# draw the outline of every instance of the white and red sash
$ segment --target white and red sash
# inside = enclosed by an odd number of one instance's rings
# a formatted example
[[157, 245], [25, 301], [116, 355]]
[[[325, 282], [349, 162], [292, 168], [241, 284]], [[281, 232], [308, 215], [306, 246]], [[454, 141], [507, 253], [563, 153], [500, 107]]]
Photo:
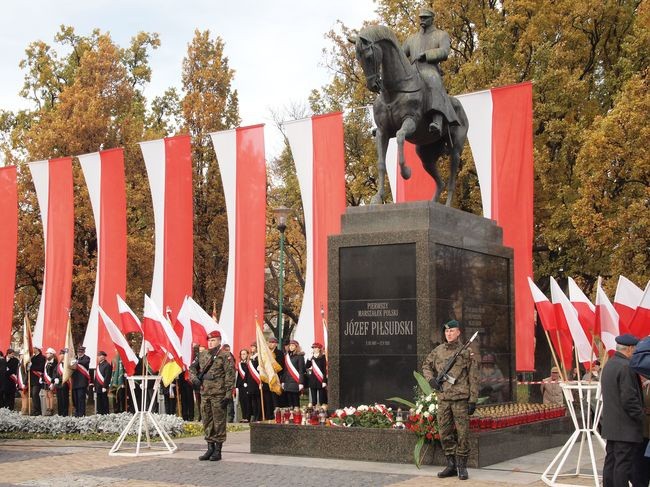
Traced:
[[101, 387], [105, 387], [105, 379], [103, 375], [100, 370], [99, 365], [95, 370], [95, 377], [97, 381]]
[[16, 374], [12, 374], [8, 377], [17, 385], [18, 385], [18, 378]]
[[60, 378], [60, 383], [63, 384], [64, 384], [63, 379], [64, 368], [62, 362], [59, 362], [57, 366], [58, 375]]
[[292, 362], [289, 354], [285, 354], [285, 365], [290, 374], [296, 383], [300, 384], [301, 383], [300, 378], [298, 372]]
[[49, 387], [52, 383], [52, 379], [49, 375], [47, 371], [47, 363], [44, 370], [44, 372], [43, 377], [45, 381], [45, 384]]
[[77, 372], [78, 371], [83, 375], [90, 381], [91, 379], [89, 371], [84, 366], [79, 363], [76, 364], [77, 368]]
[[253, 365], [251, 361], [248, 361], [248, 368], [255, 381], [259, 386], [260, 382], [260, 378], [259, 373], [255, 367]]
[[320, 368], [319, 367], [315, 359], [312, 359], [311, 366], [312, 364], [312, 371], [313, 373], [321, 384], [324, 382], [324, 375]]
[[237, 367], [239, 375], [240, 376], [242, 380], [244, 380], [246, 375], [245, 372], [245, 371], [242, 365], [242, 362], [239, 362]]
[[39, 371], [33, 370], [34, 375], [36, 375], [39, 379], [43, 377], [43, 373]]

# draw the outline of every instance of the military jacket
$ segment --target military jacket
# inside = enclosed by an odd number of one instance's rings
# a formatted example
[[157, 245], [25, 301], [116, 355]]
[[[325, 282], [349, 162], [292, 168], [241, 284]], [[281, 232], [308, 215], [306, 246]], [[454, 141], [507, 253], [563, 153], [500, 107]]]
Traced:
[[234, 386], [235, 382], [235, 371], [233, 358], [231, 353], [223, 350], [222, 348], [200, 351], [197, 357], [190, 367], [190, 377], [192, 382], [198, 379], [199, 375], [208, 365], [214, 355], [214, 361], [209, 369], [203, 376], [202, 395], [218, 397], [226, 397]]
[[[439, 398], [443, 400], [465, 400], [476, 403], [478, 396], [478, 386], [479, 382], [477, 361], [470, 349], [465, 349], [458, 357], [449, 374], [457, 380], [453, 385], [447, 381], [443, 382], [442, 386], [442, 390], [437, 393]], [[442, 344], [437, 347], [425, 358], [422, 369], [424, 378], [429, 381], [429, 380], [436, 377], [444, 368], [449, 360], [462, 345], [458, 339], [456, 342]]]

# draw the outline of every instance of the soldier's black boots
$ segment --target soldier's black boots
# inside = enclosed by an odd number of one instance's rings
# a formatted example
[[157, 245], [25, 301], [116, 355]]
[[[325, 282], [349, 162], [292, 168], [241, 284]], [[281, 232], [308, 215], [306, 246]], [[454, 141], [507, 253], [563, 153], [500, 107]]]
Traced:
[[218, 442], [214, 444], [214, 449], [212, 454], [209, 458], [210, 461], [218, 461], [222, 459], [222, 455], [221, 453], [222, 447], [222, 443]]
[[457, 470], [455, 457], [452, 455], [447, 455], [447, 466], [441, 471], [436, 475], [440, 478], [444, 478], [456, 476], [458, 472]]
[[207, 453], [205, 453], [199, 457], [199, 460], [203, 461], [211, 459], [211, 457], [213, 454], [215, 450], [215, 443], [209, 442], [208, 443], [208, 448], [206, 452]]
[[465, 457], [458, 457], [457, 460], [457, 464], [458, 476], [459, 480], [466, 480], [470, 477], [468, 477], [467, 466], [467, 458]]

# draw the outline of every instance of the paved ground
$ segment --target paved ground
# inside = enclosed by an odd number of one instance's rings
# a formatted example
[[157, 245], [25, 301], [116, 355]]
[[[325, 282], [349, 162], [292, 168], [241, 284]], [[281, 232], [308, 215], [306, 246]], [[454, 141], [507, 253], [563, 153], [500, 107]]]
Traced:
[[[412, 465], [406, 465], [296, 457], [249, 454], [249, 431], [230, 433], [224, 448], [224, 459], [220, 462], [199, 462], [196, 457], [204, 451], [204, 444], [201, 438], [187, 438], [177, 441], [178, 451], [171, 455], [130, 457], [112, 457], [107, 454], [112, 444], [101, 442], [42, 440], [0, 440], [0, 486], [33, 485], [42, 486], [56, 485], [88, 487], [99, 486], [160, 486], [172, 484], [181, 486], [258, 487], [269, 487], [283, 484], [322, 485], [329, 487], [384, 486], [399, 487], [450, 486], [459, 484], [458, 479], [439, 479], [435, 476], [440, 467], [425, 466], [420, 471]], [[544, 486], [539, 477], [559, 449], [552, 449], [481, 469], [470, 469], [470, 481], [462, 485], [482, 487]], [[570, 479], [571, 484], [594, 485], [593, 479]], [[597, 466], [603, 466], [601, 457]]]

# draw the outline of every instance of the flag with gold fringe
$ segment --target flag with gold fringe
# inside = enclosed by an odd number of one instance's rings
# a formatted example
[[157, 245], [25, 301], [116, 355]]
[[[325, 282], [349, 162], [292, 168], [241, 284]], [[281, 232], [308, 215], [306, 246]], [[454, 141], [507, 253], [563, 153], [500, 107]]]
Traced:
[[65, 351], [63, 361], [63, 372], [62, 383], [64, 383], [70, 379], [74, 371], [71, 365], [71, 361], [75, 358], [75, 353], [74, 346], [71, 329], [71, 320], [69, 315], [67, 325], [65, 345]]

